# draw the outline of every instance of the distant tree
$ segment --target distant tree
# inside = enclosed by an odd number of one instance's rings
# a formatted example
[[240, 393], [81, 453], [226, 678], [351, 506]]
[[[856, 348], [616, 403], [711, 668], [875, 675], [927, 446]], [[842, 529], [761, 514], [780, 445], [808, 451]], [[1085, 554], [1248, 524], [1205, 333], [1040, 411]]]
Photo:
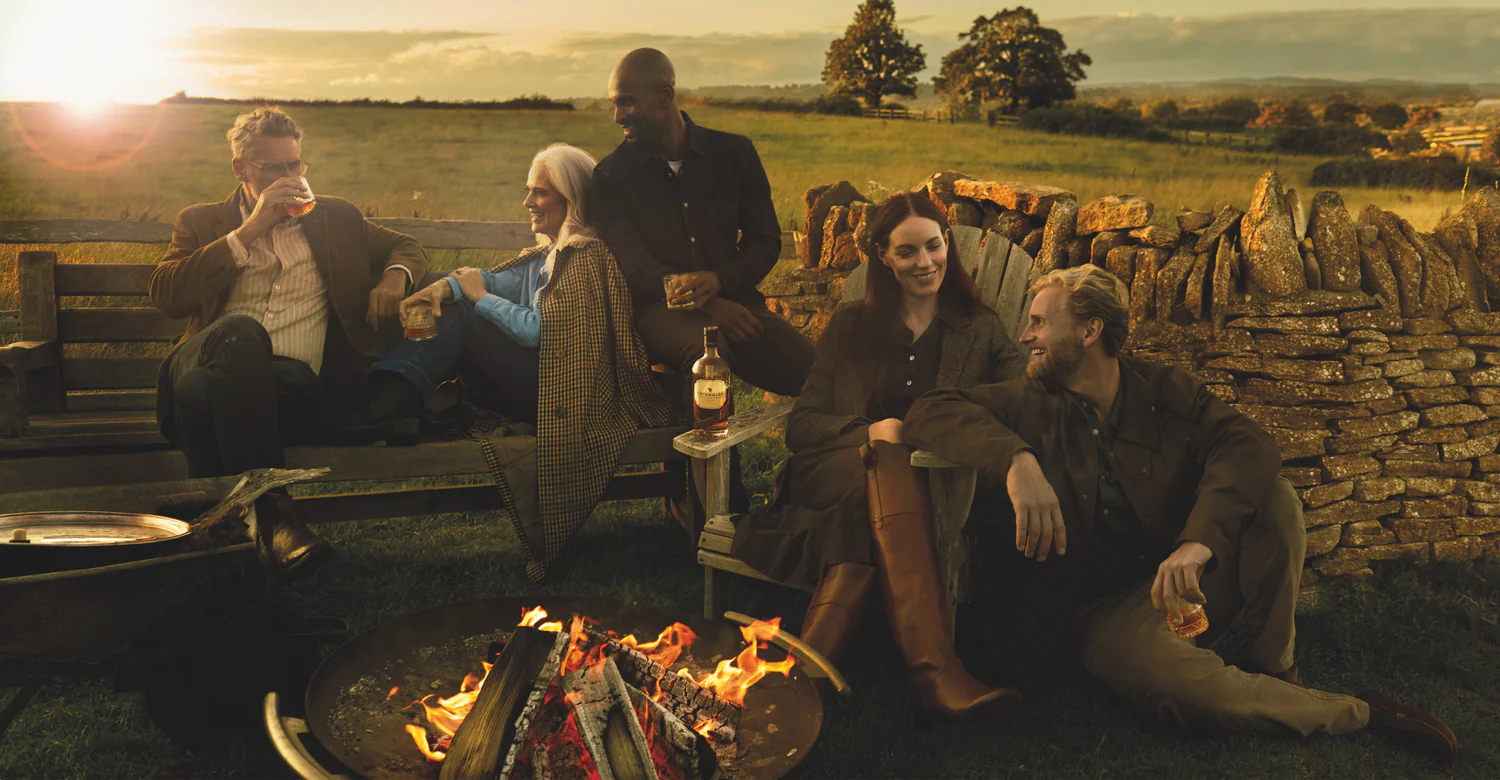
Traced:
[[1179, 118], [1181, 111], [1176, 101], [1171, 99], [1164, 99], [1152, 105], [1149, 109], [1148, 114], [1149, 118], [1159, 123], [1168, 124]]
[[1345, 100], [1335, 99], [1324, 106], [1322, 113], [1322, 121], [1329, 124], [1342, 123], [1354, 123], [1362, 113], [1362, 109], [1356, 104]]
[[1481, 144], [1480, 149], [1482, 157], [1491, 164], [1500, 163], [1500, 128], [1496, 128], [1487, 133]]
[[1420, 106], [1413, 109], [1410, 113], [1405, 127], [1416, 127], [1437, 122], [1442, 119], [1442, 112], [1438, 107], [1432, 106]]
[[1219, 117], [1229, 121], [1235, 122], [1242, 127], [1257, 119], [1261, 113], [1261, 107], [1251, 98], [1228, 98], [1219, 101], [1210, 107], [1208, 113], [1213, 116]]
[[[1423, 151], [1430, 147], [1430, 143], [1419, 131], [1411, 129], [1394, 132], [1389, 135], [1391, 149], [1395, 152], [1408, 155]], [[1490, 138], [1485, 139], [1486, 146]]]
[[894, 0], [865, 0], [856, 10], [853, 21], [842, 37], [832, 41], [827, 52], [822, 78], [834, 97], [853, 96], [862, 100], [871, 108], [878, 107], [886, 95], [916, 96], [917, 73], [927, 66], [922, 46], [909, 43], [904, 34], [896, 25]]
[[1255, 127], [1267, 129], [1275, 129], [1285, 127], [1298, 127], [1314, 125], [1316, 121], [1308, 107], [1299, 101], [1282, 101], [1267, 105], [1255, 121]]
[[1386, 130], [1392, 130], [1402, 127], [1408, 120], [1408, 114], [1404, 107], [1391, 101], [1368, 108], [1365, 113], [1376, 126]]
[[933, 79], [938, 92], [954, 103], [997, 100], [1003, 102], [1010, 114], [1024, 108], [1043, 107], [1075, 98], [1075, 83], [1085, 78], [1084, 67], [1092, 64], [1091, 58], [1081, 50], [1068, 52], [1061, 32], [1042, 26], [1035, 12], [1023, 6], [1000, 11], [993, 16], [976, 18], [970, 30], [958, 36], [964, 43], [944, 56], [939, 77]]

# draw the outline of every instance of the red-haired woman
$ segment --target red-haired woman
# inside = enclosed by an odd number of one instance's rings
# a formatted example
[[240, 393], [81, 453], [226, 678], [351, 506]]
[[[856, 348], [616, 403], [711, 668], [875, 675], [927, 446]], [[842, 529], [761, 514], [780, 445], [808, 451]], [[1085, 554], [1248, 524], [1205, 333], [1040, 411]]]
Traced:
[[848, 641], [878, 575], [892, 629], [916, 687], [918, 708], [933, 715], [964, 717], [1010, 693], [985, 686], [966, 672], [954, 653], [948, 625], [945, 589], [938, 571], [925, 478], [912, 467], [901, 437], [902, 419], [917, 396], [937, 387], [961, 387], [1001, 381], [1022, 375], [1026, 362], [992, 310], [981, 303], [973, 281], [961, 266], [944, 213], [923, 194], [904, 192], [894, 195], [873, 216], [871, 237], [878, 254], [868, 260], [865, 300], [839, 308], [818, 343], [818, 356], [787, 425], [786, 443], [793, 455], [783, 469], [771, 511], [743, 519], [735, 535], [733, 554], [771, 577], [816, 590], [801, 630], [802, 638], [829, 659], [836, 659]]

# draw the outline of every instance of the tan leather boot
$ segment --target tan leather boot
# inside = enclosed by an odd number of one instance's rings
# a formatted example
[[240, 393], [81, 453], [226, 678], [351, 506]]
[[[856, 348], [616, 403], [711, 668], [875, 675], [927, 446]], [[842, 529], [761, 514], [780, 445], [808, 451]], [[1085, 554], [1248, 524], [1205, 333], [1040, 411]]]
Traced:
[[874, 569], [867, 565], [855, 563], [843, 563], [828, 567], [815, 590], [802, 625], [800, 638], [832, 663], [836, 663], [852, 635], [872, 590], [874, 581]]
[[268, 552], [272, 571], [278, 581], [285, 582], [303, 576], [332, 557], [334, 550], [328, 542], [312, 532], [296, 514], [291, 497], [284, 493], [272, 492], [261, 497], [256, 503], [257, 527], [261, 542]]
[[897, 645], [907, 664], [910, 678], [916, 689], [916, 705], [921, 712], [940, 717], [964, 718], [1017, 692], [1012, 689], [993, 689], [970, 676], [955, 653], [949, 627], [947, 599], [937, 562], [929, 498], [924, 477], [910, 463], [910, 454], [904, 447], [881, 441], [867, 443], [861, 450], [867, 470], [867, 487], [874, 556], [890, 624]]

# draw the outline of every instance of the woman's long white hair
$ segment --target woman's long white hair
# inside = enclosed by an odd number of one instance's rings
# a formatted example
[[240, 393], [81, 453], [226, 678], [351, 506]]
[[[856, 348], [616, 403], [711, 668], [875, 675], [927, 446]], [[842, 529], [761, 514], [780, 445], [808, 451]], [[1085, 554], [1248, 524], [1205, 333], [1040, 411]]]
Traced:
[[[592, 177], [596, 162], [592, 156], [579, 148], [563, 143], [557, 143], [547, 147], [534, 156], [530, 171], [534, 173], [539, 168], [546, 172], [551, 188], [568, 201], [568, 213], [558, 235], [557, 244], [563, 245], [573, 238], [595, 238], [594, 231], [589, 227], [590, 211], [592, 203]], [[545, 235], [537, 234], [538, 244], [548, 244]]]

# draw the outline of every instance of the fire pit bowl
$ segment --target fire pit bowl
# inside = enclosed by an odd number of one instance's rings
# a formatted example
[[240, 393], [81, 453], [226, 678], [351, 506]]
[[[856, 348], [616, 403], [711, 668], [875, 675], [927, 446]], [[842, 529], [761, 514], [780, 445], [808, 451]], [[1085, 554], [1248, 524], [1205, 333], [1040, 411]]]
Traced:
[[[556, 621], [580, 614], [593, 620], [598, 629], [650, 639], [674, 621], [687, 625], [698, 637], [690, 650], [693, 668], [711, 671], [719, 661], [735, 657], [745, 645], [738, 627], [693, 615], [596, 599], [539, 596], [523, 598], [500, 598], [447, 605], [403, 616], [362, 633], [336, 650], [321, 664], [307, 687], [305, 720], [286, 717], [274, 695], [267, 697], [266, 721], [273, 743], [290, 766], [304, 777], [437, 778], [441, 766], [424, 759], [406, 730], [408, 724], [424, 724], [421, 706], [412, 703], [430, 693], [450, 697], [466, 674], [477, 671], [493, 643], [505, 643], [525, 610], [539, 605]], [[822, 704], [817, 688], [798, 664], [788, 676], [770, 675], [748, 691], [740, 718], [738, 758], [720, 764], [720, 776], [728, 778], [775, 778], [798, 766], [813, 745], [821, 728]], [[320, 748], [338, 763], [314, 759]]]

